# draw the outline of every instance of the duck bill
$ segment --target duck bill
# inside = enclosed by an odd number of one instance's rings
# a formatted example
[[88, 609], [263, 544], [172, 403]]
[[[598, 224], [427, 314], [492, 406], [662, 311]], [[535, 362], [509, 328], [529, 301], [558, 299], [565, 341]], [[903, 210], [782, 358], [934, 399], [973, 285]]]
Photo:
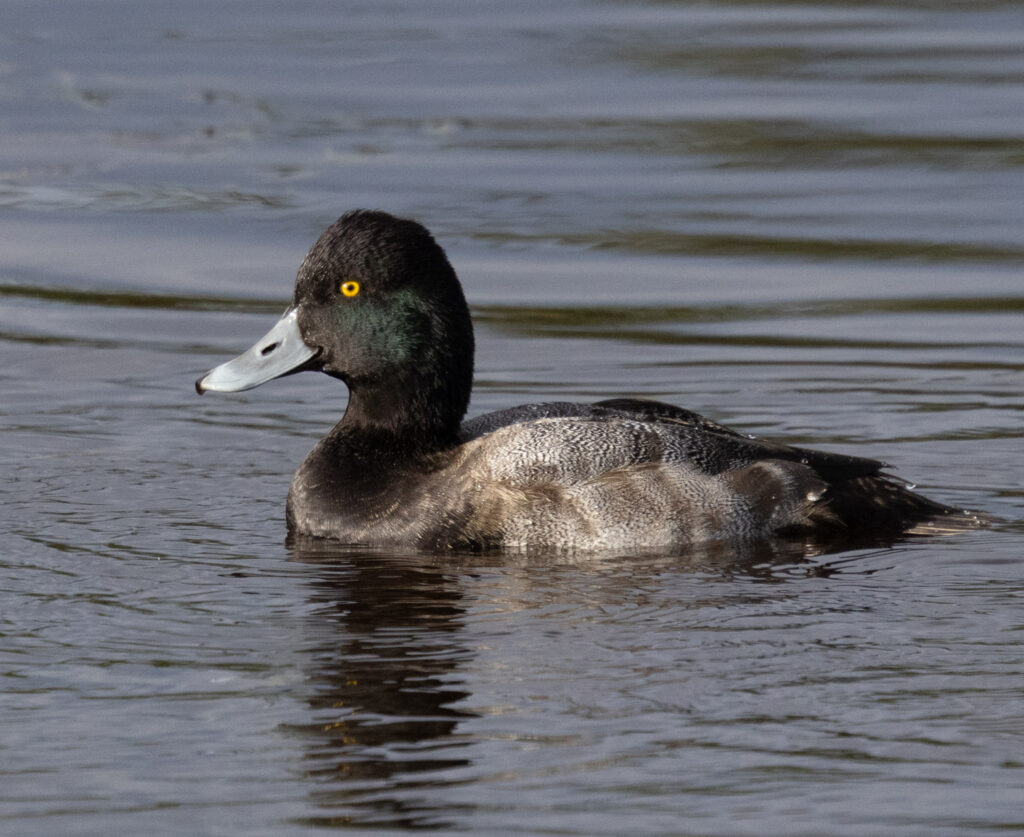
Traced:
[[232, 360], [218, 366], [196, 381], [196, 390], [201, 395], [207, 391], [222, 392], [236, 392], [251, 389], [271, 380], [304, 369], [319, 353], [319, 349], [311, 347], [303, 340], [297, 321], [298, 309], [294, 307], [289, 309], [273, 328], [245, 352]]

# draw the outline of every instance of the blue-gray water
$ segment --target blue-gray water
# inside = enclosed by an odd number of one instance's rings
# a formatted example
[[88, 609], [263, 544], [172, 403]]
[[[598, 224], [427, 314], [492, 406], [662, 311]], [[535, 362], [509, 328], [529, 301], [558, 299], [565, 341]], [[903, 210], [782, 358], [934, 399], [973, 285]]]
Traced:
[[[14, 835], [269, 835], [412, 828], [485, 834], [952, 835], [1024, 832], [1024, 445], [1024, 48], [1024, 17], [1017, 2], [446, 2], [11, 2], [0, 26], [0, 484], [0, 833]], [[462, 277], [477, 320], [479, 348], [473, 414], [530, 400], [652, 396], [687, 406], [747, 432], [884, 459], [931, 497], [1005, 517], [995, 529], [804, 558], [778, 549], [707, 549], [671, 556], [539, 557], [529, 561], [364, 552], [285, 544], [282, 506], [292, 470], [345, 407], [344, 387], [321, 376], [297, 375], [243, 395], [195, 397], [194, 377], [249, 345], [284, 307], [298, 263], [320, 230], [345, 210], [366, 205], [416, 217], [435, 231]]]

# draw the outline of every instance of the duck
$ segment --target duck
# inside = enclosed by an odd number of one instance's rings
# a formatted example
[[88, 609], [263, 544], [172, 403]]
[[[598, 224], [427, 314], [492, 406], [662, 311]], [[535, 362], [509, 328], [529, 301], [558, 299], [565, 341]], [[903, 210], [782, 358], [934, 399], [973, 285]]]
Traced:
[[676, 549], [703, 542], [821, 536], [865, 532], [889, 535], [922, 531], [955, 531], [984, 524], [984, 516], [930, 500], [884, 470], [882, 461], [794, 446], [742, 434], [689, 410], [657, 401], [621, 397], [592, 403], [531, 403], [465, 419], [473, 384], [474, 332], [462, 286], [442, 247], [421, 223], [375, 210], [352, 210], [324, 230], [299, 267], [291, 301], [280, 320], [248, 350], [197, 379], [196, 392], [236, 393], [297, 372], [319, 371], [346, 384], [349, 402], [339, 423], [316, 444], [295, 473], [287, 496], [285, 516], [289, 533], [357, 545], [434, 551], [563, 549], [575, 550]]

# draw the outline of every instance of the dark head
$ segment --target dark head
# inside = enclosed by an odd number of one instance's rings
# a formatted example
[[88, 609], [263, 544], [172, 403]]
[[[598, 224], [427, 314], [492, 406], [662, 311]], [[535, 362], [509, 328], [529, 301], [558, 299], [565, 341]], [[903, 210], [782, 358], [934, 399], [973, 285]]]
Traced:
[[471, 321], [461, 286], [441, 247], [422, 225], [381, 212], [360, 210], [346, 213], [320, 236], [299, 268], [292, 303], [279, 324], [245, 354], [214, 370], [197, 383], [197, 390], [237, 391], [295, 371], [314, 368], [344, 381], [350, 389], [350, 400], [343, 424], [440, 443], [454, 442], [471, 393], [474, 345]]

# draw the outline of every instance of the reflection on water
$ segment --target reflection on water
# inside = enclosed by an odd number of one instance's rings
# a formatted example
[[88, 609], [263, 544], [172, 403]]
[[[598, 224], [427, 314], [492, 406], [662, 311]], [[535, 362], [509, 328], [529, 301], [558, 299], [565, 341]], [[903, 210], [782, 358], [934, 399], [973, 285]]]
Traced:
[[[414, 828], [451, 826], [444, 811], [430, 801], [429, 788], [445, 782], [444, 771], [469, 765], [470, 740], [457, 735], [460, 720], [473, 715], [452, 706], [470, 696], [459, 671], [473, 656], [460, 636], [464, 615], [458, 583], [439, 570], [423, 563], [335, 548], [309, 541], [292, 545], [295, 560], [317, 564], [344, 560], [338, 569], [320, 568], [311, 580], [309, 631], [316, 643], [306, 651], [311, 665], [305, 684], [313, 720], [286, 728], [300, 738], [306, 751], [304, 773], [311, 781], [310, 800], [325, 813], [302, 818], [308, 825], [345, 825], [354, 823]], [[400, 797], [388, 792], [400, 786]]]
[[[487, 763], [495, 757], [474, 733], [471, 721], [509, 708], [482, 706], [471, 685], [479, 655], [468, 610], [481, 607], [477, 580], [497, 574], [502, 584], [483, 606], [494, 614], [533, 611], [551, 616], [562, 612], [572, 622], [599, 613], [624, 615], [623, 625], [636, 620], [638, 593], [652, 626], [686, 609], [699, 624], [702, 613], [742, 606], [753, 614], [776, 610], [780, 596], [769, 589], [804, 579], [877, 573], [892, 553], [866, 541], [825, 544], [771, 541], [739, 545], [701, 544], [681, 553], [611, 555], [542, 553], [514, 556], [472, 553], [437, 556], [368, 551], [299, 536], [290, 540], [291, 559], [309, 566], [304, 655], [307, 663], [301, 695], [310, 708], [310, 719], [282, 727], [303, 746], [302, 774], [310, 783], [309, 800], [317, 812], [295, 820], [307, 826], [447, 829], [489, 804], [466, 799], [455, 803], [443, 791], [468, 784], [470, 775], [502, 773], [507, 766]], [[689, 600], [673, 602], [663, 614], [648, 592], [667, 577], [690, 578], [696, 586]], [[513, 738], [528, 740], [534, 736], [529, 727], [516, 729]], [[716, 593], [702, 592], [711, 578], [718, 582]], [[578, 655], [593, 654], [581, 644]], [[536, 648], [538, 662], [547, 655]], [[741, 591], [728, 587], [742, 581]], [[821, 556], [844, 553], [833, 560]]]

